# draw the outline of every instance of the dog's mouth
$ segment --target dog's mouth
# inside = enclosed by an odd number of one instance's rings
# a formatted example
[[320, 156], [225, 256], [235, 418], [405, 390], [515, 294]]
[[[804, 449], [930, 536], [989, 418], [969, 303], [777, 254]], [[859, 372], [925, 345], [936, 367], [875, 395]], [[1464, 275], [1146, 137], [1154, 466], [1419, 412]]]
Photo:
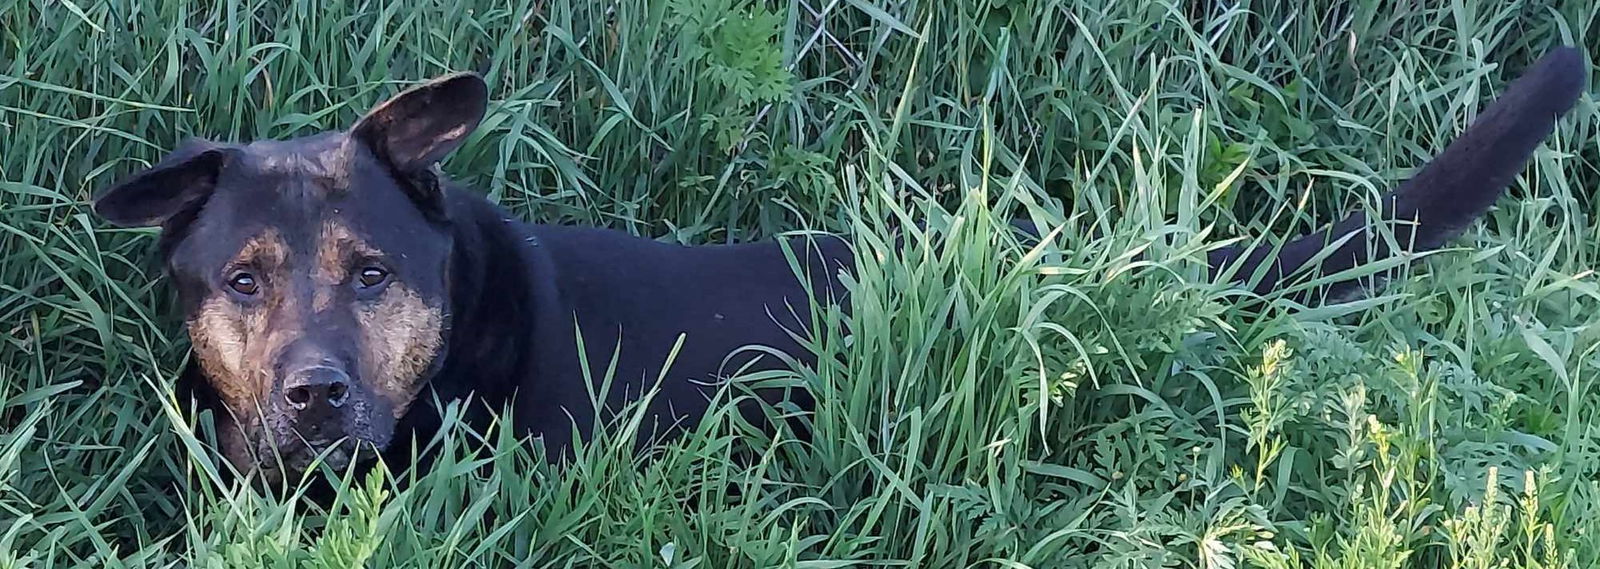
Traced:
[[352, 465], [375, 459], [378, 449], [373, 443], [346, 437], [337, 440], [319, 439], [312, 440], [302, 439], [281, 443], [277, 450], [278, 464], [268, 465], [270, 470], [278, 470], [281, 478], [287, 481], [294, 482], [307, 473], [321, 466], [326, 466], [341, 474]]
[[326, 476], [337, 479], [350, 475], [352, 469], [363, 471], [371, 466], [391, 444], [394, 427], [385, 421], [387, 413], [375, 413], [357, 406], [339, 417], [308, 417], [285, 413], [262, 413], [253, 421], [238, 420], [217, 433], [220, 449], [239, 474], [249, 476], [252, 472], [262, 482], [270, 486], [294, 487], [312, 477]]

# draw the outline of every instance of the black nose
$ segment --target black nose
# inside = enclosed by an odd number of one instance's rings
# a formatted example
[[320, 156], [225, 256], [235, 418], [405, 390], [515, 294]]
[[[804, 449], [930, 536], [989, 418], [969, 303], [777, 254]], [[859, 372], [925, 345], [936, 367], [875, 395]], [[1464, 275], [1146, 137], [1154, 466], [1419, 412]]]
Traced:
[[325, 366], [313, 366], [290, 373], [285, 380], [283, 392], [285, 400], [291, 408], [299, 411], [324, 406], [339, 408], [347, 401], [350, 382], [349, 376], [343, 371], [336, 368]]

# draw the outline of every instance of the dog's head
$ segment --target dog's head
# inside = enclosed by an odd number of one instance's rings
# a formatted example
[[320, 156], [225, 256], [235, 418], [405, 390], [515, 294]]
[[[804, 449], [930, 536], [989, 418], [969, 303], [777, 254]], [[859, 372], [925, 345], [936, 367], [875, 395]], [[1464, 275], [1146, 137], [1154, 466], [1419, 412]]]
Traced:
[[222, 451], [243, 472], [260, 471], [270, 479], [298, 476], [320, 455], [336, 468], [389, 445], [396, 424], [443, 361], [449, 325], [449, 264], [452, 242], [437, 162], [460, 145], [481, 120], [487, 107], [487, 87], [477, 75], [459, 73], [410, 89], [376, 107], [347, 131], [240, 145], [191, 140], [157, 164], [103, 191], [93, 205], [98, 214], [117, 226], [159, 226], [166, 269], [177, 290], [199, 368], [224, 408], [218, 421]]

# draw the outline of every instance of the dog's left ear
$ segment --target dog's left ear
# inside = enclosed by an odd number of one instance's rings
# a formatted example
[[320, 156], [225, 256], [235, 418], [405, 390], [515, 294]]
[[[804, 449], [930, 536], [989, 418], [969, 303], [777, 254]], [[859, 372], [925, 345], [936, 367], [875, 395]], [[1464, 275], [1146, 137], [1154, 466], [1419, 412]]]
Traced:
[[234, 152], [233, 147], [198, 138], [192, 138], [185, 141], [168, 156], [156, 164], [100, 192], [92, 203], [93, 211], [115, 226], [128, 227], [167, 226], [169, 222], [201, 207], [210, 197], [216, 188], [219, 173]]
[[444, 76], [409, 89], [380, 104], [359, 120], [350, 130], [351, 136], [363, 143], [398, 172], [409, 176], [424, 172], [460, 146], [479, 124], [485, 115], [488, 101], [488, 86], [478, 74], [468, 72]]

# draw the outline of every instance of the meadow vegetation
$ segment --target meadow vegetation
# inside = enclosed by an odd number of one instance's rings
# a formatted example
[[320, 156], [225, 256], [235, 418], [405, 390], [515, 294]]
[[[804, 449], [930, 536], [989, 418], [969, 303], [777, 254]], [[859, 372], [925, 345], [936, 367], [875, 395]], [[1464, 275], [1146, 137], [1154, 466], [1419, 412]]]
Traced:
[[[1352, 303], [1309, 307], [1205, 283], [1203, 252], [1233, 240], [1306, 231], [1368, 201], [1440, 150], [1519, 71], [1554, 44], [1579, 45], [1600, 61], [1600, 5], [1586, 0], [1479, 1], [721, 0], [304, 1], [0, 0], [0, 567], [828, 567], [1579, 568], [1600, 564], [1600, 286], [1600, 113], [1587, 94], [1485, 221], [1375, 294]], [[108, 229], [86, 207], [95, 190], [159, 157], [185, 135], [242, 140], [336, 129], [408, 83], [457, 69], [484, 72], [495, 100], [484, 126], [444, 170], [531, 221], [608, 226], [686, 244], [745, 241], [806, 228], [850, 233], [861, 256], [852, 315], [818, 306], [820, 367], [747, 379], [800, 384], [817, 394], [811, 442], [751, 428], [723, 406], [693, 434], [645, 456], [624, 443], [629, 424], [615, 424], [571, 465], [553, 466], [509, 429], [447, 428], [433, 471], [334, 472], [340, 495], [330, 508], [221, 483], [207, 418], [184, 415], [170, 388], [189, 351], [153, 253], [153, 231]], [[1019, 245], [1002, 227], [1016, 216], [1055, 230], [1045, 247]], [[899, 251], [888, 246], [889, 230], [925, 222]]]

